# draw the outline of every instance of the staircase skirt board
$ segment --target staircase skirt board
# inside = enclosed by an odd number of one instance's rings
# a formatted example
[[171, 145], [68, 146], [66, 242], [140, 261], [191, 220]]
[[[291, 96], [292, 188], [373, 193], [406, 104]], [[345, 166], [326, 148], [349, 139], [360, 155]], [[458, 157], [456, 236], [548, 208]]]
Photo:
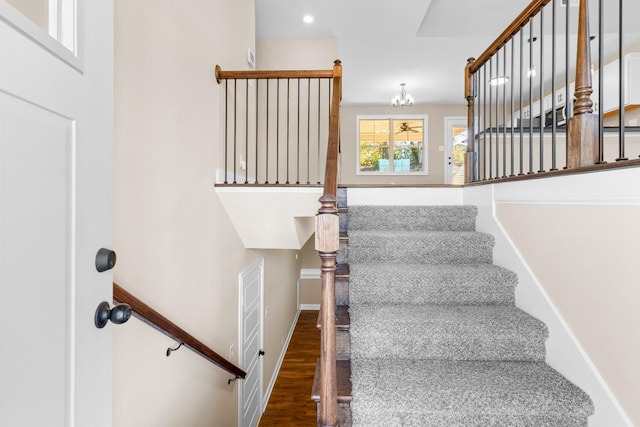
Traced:
[[352, 392], [350, 406], [343, 396], [340, 403], [345, 422], [341, 426], [555, 426], [559, 427], [586, 426], [594, 407], [590, 397], [545, 363], [545, 343], [549, 332], [544, 324], [515, 306], [516, 274], [493, 263], [494, 236], [475, 231], [476, 206], [355, 206], [341, 209], [348, 218], [345, 225], [348, 233], [340, 240], [349, 247], [343, 251], [345, 265], [340, 266], [342, 286], [348, 281], [348, 297], [341, 297], [339, 301], [350, 306], [348, 325], [341, 327], [337, 339], [350, 341], [350, 355], [340, 355], [342, 366], [350, 363]]

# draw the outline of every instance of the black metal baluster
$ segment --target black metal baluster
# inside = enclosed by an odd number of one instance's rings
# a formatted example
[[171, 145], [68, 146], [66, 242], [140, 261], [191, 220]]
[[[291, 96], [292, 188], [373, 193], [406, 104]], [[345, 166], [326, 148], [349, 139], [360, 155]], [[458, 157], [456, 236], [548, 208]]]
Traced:
[[500, 178], [500, 107], [499, 103], [500, 101], [500, 85], [498, 85], [498, 79], [500, 75], [500, 51], [496, 52], [496, 74], [494, 78], [494, 87], [496, 91], [496, 133], [495, 131], [496, 139], [496, 179]]
[[500, 51], [496, 52], [496, 72], [494, 88], [495, 88], [495, 118], [496, 122], [495, 131], [495, 148], [496, 154], [495, 158], [496, 164], [496, 173], [495, 177], [497, 180], [500, 176], [500, 147], [499, 143], [500, 131], [499, 127], [500, 123], [499, 110], [499, 89], [500, 85], [497, 85], [498, 80], [500, 73]]
[[566, 131], [565, 142], [565, 165], [564, 169], [566, 169], [566, 163], [569, 154], [568, 135], [569, 128], [568, 124], [572, 113], [571, 109], [572, 95], [570, 92], [570, 29], [570, 8], [568, 4], [565, 8], [565, 84], [565, 127]]
[[543, 85], [544, 79], [544, 28], [544, 7], [540, 11], [540, 81], [539, 79], [540, 87], [539, 94], [540, 110], [539, 143], [540, 141], [539, 152], [540, 157], [539, 160], [539, 168], [538, 173], [545, 172], [544, 167], [544, 124], [545, 120], [544, 107], [544, 89]]
[[[489, 136], [489, 179], [493, 179], [493, 142], [493, 116], [492, 118], [493, 102], [492, 98], [493, 91], [490, 84], [489, 91], [489, 130], [488, 128]], [[490, 63], [489, 80], [493, 79], [493, 57], [490, 58]]]
[[317, 133], [318, 133], [317, 140], [317, 170], [316, 172], [317, 184], [320, 184], [320, 143], [321, 133], [320, 131], [321, 127], [320, 122], [321, 124], [321, 80], [322, 79], [318, 78], [318, 110]]
[[301, 139], [300, 132], [300, 79], [298, 79], [297, 82], [297, 139], [297, 159], [296, 184], [300, 184], [299, 176], [300, 174], [300, 137]]
[[[473, 158], [477, 159], [476, 160], [471, 168], [464, 168], [472, 171], [472, 178], [468, 181], [473, 182], [479, 180], [478, 174], [477, 163], [478, 156], [479, 150], [478, 144], [476, 144], [476, 136], [477, 130], [479, 126], [479, 122], [477, 114], [479, 114], [477, 103], [474, 98], [472, 109], [473, 124], [472, 128], [467, 130], [467, 145], [473, 140], [474, 153]], [[479, 100], [479, 95], [477, 91], [477, 78], [479, 74], [479, 71], [476, 71], [473, 76], [473, 96]], [[465, 159], [466, 162], [466, 156]]]
[[256, 79], [255, 84], [256, 82], [256, 100], [255, 113], [256, 117], [255, 138], [255, 174], [254, 178], [255, 184], [258, 184], [258, 175], [259, 153], [259, 83], [260, 79]]
[[557, 1], [553, 0], [552, 5], [552, 71], [551, 94], [552, 105], [551, 106], [552, 128], [552, 166], [550, 171], [557, 171], [557, 128], [556, 105], [556, 33], [557, 27], [556, 23], [557, 13]]
[[275, 184], [279, 184], [279, 156], [280, 136], [279, 127], [280, 121], [279, 117], [280, 105], [280, 80], [279, 78], [275, 81], [277, 82], [276, 87], [277, 92], [276, 101], [276, 160], [276, 175]]
[[228, 184], [228, 78], [225, 81], [225, 100], [224, 131], [224, 135], [225, 140], [224, 149], [224, 184]]
[[534, 77], [533, 72], [534, 68], [533, 59], [533, 46], [534, 41], [533, 30], [533, 19], [529, 17], [529, 88], [529, 156], [529, 170], [527, 174], [533, 174], [533, 112], [533, 83]]
[[248, 134], [249, 130], [248, 126], [249, 120], [248, 114], [249, 96], [249, 79], [245, 79], [246, 84], [245, 87], [245, 161], [244, 165], [245, 165], [244, 169], [245, 173], [245, 184], [248, 184], [247, 164], [248, 160]]
[[483, 180], [487, 180], [486, 166], [487, 166], [487, 111], [487, 85], [486, 66], [486, 62], [483, 66], [483, 74], [482, 72], [484, 90], [483, 93]]
[[511, 149], [510, 158], [510, 175], [511, 177], [515, 176], [515, 170], [514, 137], [515, 137], [514, 130], [515, 125], [514, 108], [514, 80], [515, 41], [513, 37], [510, 42], [511, 48], [511, 54], [510, 77], [511, 82], [510, 93], [510, 120], [511, 124], [510, 129], [510, 151]]
[[603, 108], [604, 86], [604, 65], [603, 61], [604, 55], [604, 11], [603, 0], [599, 0], [599, 8], [598, 51], [598, 63], [599, 61], [598, 74], [599, 83], [598, 92], [598, 107], [599, 149], [598, 164], [603, 164], [607, 163], [604, 159], [604, 115]]
[[266, 90], [266, 117], [265, 115], [266, 123], [266, 149], [265, 172], [265, 184], [269, 184], [269, 124], [269, 118], [270, 114], [269, 109], [270, 98], [269, 93], [270, 81], [268, 78], [266, 81], [267, 85]]
[[524, 133], [523, 110], [524, 107], [523, 100], [524, 72], [524, 46], [523, 42], [524, 38], [524, 29], [520, 28], [520, 48], [519, 63], [520, 70], [519, 75], [520, 79], [519, 92], [519, 124], [518, 122], [520, 140], [519, 141], [519, 176], [524, 175]]
[[310, 145], [310, 97], [311, 93], [310, 91], [311, 83], [308, 77], [307, 82], [308, 89], [307, 92], [308, 97], [307, 101], [307, 180], [306, 184], [310, 184], [310, 179], [309, 175], [310, 171], [310, 150], [311, 152]]
[[507, 178], [507, 152], [506, 150], [507, 136], [506, 132], [507, 128], [506, 104], [507, 74], [507, 51], [506, 44], [503, 48], [504, 53], [503, 58], [503, 75], [504, 79], [503, 90], [503, 96], [502, 100], [503, 108], [503, 153], [502, 155], [503, 159], [503, 163], [502, 178]]
[[618, 48], [619, 50], [618, 54], [619, 64], [619, 156], [615, 161], [624, 161], [629, 159], [625, 155], [625, 116], [624, 93], [624, 84], [623, 39], [623, 0], [619, 0], [619, 44]]
[[287, 125], [286, 129], [287, 133], [287, 140], [286, 159], [287, 157], [286, 164], [286, 184], [290, 183], [289, 179], [290, 161], [290, 149], [289, 151], [290, 143], [289, 139], [290, 135], [290, 80], [291, 79], [287, 78]]
[[237, 101], [237, 79], [234, 79], [234, 135], [233, 139], [234, 141], [233, 162], [234, 166], [233, 167], [233, 184], [237, 184], [236, 180], [237, 174], [237, 168], [236, 170], [237, 162], [237, 106], [238, 102]]

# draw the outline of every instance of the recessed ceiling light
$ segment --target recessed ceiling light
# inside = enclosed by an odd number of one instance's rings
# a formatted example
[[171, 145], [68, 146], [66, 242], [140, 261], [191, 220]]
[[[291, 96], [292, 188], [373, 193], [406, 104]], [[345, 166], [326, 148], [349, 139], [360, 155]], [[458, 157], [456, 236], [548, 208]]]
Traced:
[[489, 80], [489, 84], [492, 86], [497, 86], [506, 84], [509, 80], [509, 77], [507, 76], [499, 76]]
[[308, 24], [314, 22], [314, 16], [309, 14], [307, 14], [303, 16], [303, 21]]

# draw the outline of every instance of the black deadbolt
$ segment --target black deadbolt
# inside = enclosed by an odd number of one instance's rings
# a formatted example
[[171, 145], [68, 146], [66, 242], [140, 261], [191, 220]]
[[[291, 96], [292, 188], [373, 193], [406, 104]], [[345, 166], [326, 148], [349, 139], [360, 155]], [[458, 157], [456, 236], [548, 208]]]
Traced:
[[116, 324], [121, 324], [127, 322], [131, 316], [132, 310], [130, 306], [126, 304], [115, 305], [111, 310], [107, 301], [104, 302], [100, 303], [96, 310], [94, 318], [94, 323], [97, 328], [102, 328], [110, 321]]
[[115, 266], [116, 262], [116, 253], [110, 249], [102, 248], [98, 250], [96, 256], [95, 265], [98, 272], [103, 272], [111, 269]]

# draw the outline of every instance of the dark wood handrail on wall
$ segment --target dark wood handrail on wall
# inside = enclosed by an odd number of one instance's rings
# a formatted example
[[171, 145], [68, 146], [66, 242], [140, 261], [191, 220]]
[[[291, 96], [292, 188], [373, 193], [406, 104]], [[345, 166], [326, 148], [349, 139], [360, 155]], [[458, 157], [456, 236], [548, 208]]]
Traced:
[[172, 322], [142, 301], [127, 291], [117, 284], [113, 282], [113, 301], [127, 304], [131, 306], [134, 316], [166, 335], [181, 343], [185, 346], [209, 361], [228, 372], [236, 378], [244, 379], [247, 375], [244, 371], [218, 354], [203, 343]]
[[336, 260], [339, 247], [339, 221], [337, 205], [337, 188], [339, 144], [339, 113], [342, 89], [342, 67], [340, 61], [336, 61], [333, 68], [333, 94], [331, 106], [329, 132], [325, 172], [324, 194], [319, 200], [321, 204], [316, 220], [316, 234], [315, 247], [321, 259], [321, 271], [322, 293], [321, 316], [322, 325], [321, 336], [320, 381], [320, 405], [318, 413], [318, 427], [338, 427], [337, 382], [336, 366], [335, 283]]

